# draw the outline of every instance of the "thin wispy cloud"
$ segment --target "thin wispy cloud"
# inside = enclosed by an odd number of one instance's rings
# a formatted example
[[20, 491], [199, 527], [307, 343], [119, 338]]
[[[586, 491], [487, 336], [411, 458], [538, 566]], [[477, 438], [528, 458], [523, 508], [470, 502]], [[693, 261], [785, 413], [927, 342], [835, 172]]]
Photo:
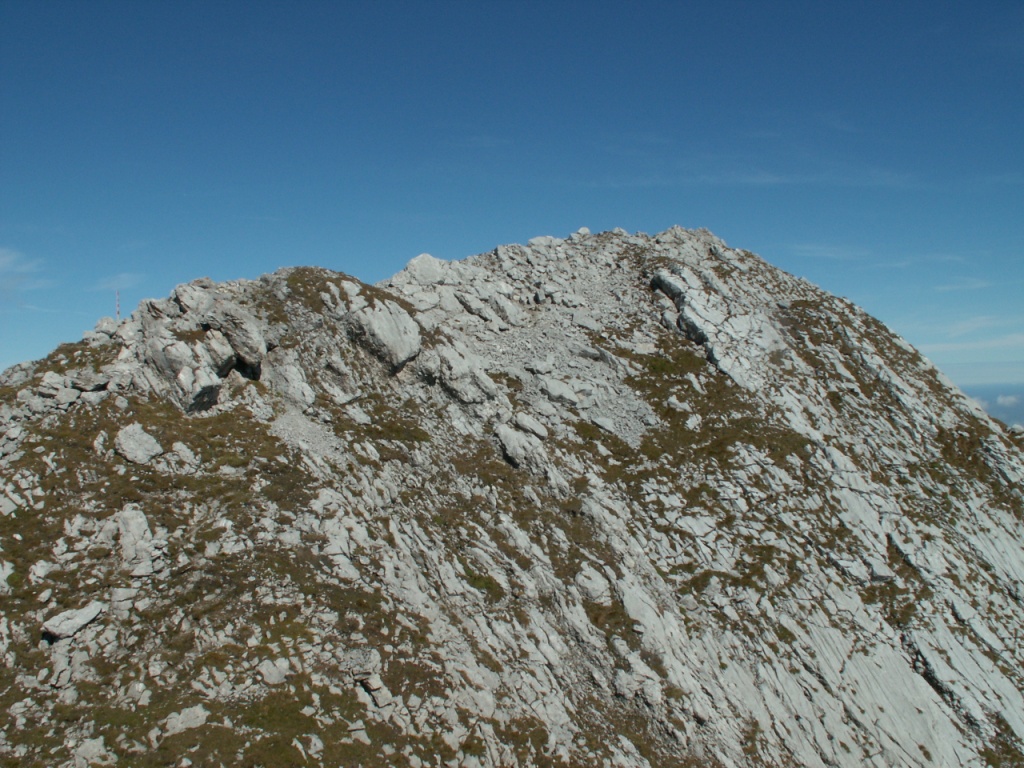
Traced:
[[831, 244], [813, 243], [799, 243], [785, 246], [798, 257], [839, 261], [859, 261], [872, 256], [871, 251], [862, 247]]
[[875, 262], [870, 266], [880, 268], [891, 268], [896, 269], [915, 268], [923, 266], [939, 264], [968, 264], [968, 259], [961, 255], [953, 254], [924, 254], [912, 256], [902, 256], [898, 258]]
[[459, 142], [463, 146], [472, 149], [497, 149], [509, 147], [514, 143], [510, 138], [502, 136], [481, 134], [467, 136]]
[[144, 250], [150, 245], [147, 241], [139, 239], [133, 239], [121, 243], [117, 248], [118, 251], [122, 253], [132, 253]]
[[125, 290], [140, 284], [144, 278], [144, 275], [130, 272], [120, 272], [97, 281], [91, 290], [98, 291], [108, 291]]
[[43, 275], [43, 262], [38, 259], [30, 259], [20, 252], [9, 248], [0, 248], [0, 302], [13, 301], [16, 294], [25, 291], [44, 288], [52, 284], [51, 280]]
[[822, 126], [836, 132], [851, 134], [860, 133], [862, 130], [859, 126], [844, 116], [836, 112], [822, 113], [815, 116], [815, 121]]
[[981, 278], [971, 277], [965, 277], [957, 280], [955, 282], [934, 286], [933, 290], [940, 292], [954, 292], [983, 290], [993, 287], [993, 282]]
[[874, 269], [905, 269], [940, 264], [964, 264], [968, 261], [963, 256], [954, 254], [927, 254], [887, 259], [884, 254], [879, 254], [872, 250], [861, 246], [827, 243], [791, 243], [784, 247], [798, 257], [857, 263], [865, 268]]
[[962, 386], [988, 386], [992, 385], [1005, 386], [1008, 382], [1013, 383], [1018, 382], [1024, 384], [1024, 358], [1014, 361], [995, 361], [975, 358], [966, 360], [951, 360], [946, 362], [941, 366], [944, 371]]
[[279, 224], [287, 220], [284, 217], [272, 215], [246, 214], [239, 214], [236, 218], [242, 221], [263, 223], [266, 224]]
[[1024, 333], [1012, 333], [992, 338], [960, 342], [941, 343], [922, 345], [921, 349], [929, 356], [938, 353], [958, 352], [980, 350], [1007, 350], [1024, 352]]
[[1016, 395], [1000, 395], [995, 399], [998, 406], [1005, 407], [1011, 407], [1017, 405], [1021, 402], [1021, 398]]
[[1019, 186], [1024, 185], [1024, 173], [1016, 172], [1005, 172], [1007, 173], [989, 174], [980, 177], [980, 181], [985, 184], [989, 184], [999, 186]]
[[591, 138], [588, 144], [595, 151], [612, 157], [645, 158], [653, 162], [661, 162], [673, 154], [677, 154], [683, 151], [674, 138], [666, 133], [654, 131], [640, 131], [597, 134]]
[[[760, 188], [809, 187], [830, 187], [900, 189], [918, 188], [922, 185], [912, 175], [884, 167], [856, 166], [823, 161], [796, 160], [788, 164], [784, 159], [775, 165], [740, 157], [708, 156], [672, 159], [670, 151], [652, 152], [650, 147], [638, 144], [630, 148], [634, 155], [643, 158], [651, 170], [593, 180], [585, 186], [604, 189], [633, 188], [733, 187]], [[619, 148], [618, 154], [625, 157], [629, 154], [628, 148]]]
[[7, 277], [13, 275], [23, 275], [37, 272], [41, 267], [43, 263], [39, 260], [28, 259], [25, 255], [18, 251], [7, 248], [0, 248], [0, 275]]
[[763, 167], [724, 168], [719, 171], [704, 172], [695, 177], [695, 182], [711, 185], [765, 187], [788, 186], [856, 187], [873, 188], [910, 188], [918, 185], [914, 178], [908, 174], [881, 167], [856, 167], [828, 162], [813, 163], [818, 167], [809, 168]]
[[80, 310], [70, 310], [65, 307], [49, 307], [32, 304], [24, 304], [19, 307], [19, 311], [26, 311], [36, 313], [63, 316], [87, 316], [87, 313]]
[[1005, 322], [993, 316], [986, 315], [969, 318], [955, 323], [950, 326], [946, 329], [947, 335], [951, 338], [959, 338], [971, 335], [981, 331], [1004, 325]]

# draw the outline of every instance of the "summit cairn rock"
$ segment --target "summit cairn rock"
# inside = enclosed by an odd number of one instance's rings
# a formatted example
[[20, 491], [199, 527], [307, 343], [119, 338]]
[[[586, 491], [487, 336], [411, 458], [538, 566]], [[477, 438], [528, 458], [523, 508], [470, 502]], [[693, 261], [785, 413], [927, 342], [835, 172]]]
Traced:
[[431, 286], [441, 282], [444, 278], [447, 262], [437, 259], [429, 254], [423, 253], [411, 260], [407, 265], [405, 271], [412, 280], [423, 286]]

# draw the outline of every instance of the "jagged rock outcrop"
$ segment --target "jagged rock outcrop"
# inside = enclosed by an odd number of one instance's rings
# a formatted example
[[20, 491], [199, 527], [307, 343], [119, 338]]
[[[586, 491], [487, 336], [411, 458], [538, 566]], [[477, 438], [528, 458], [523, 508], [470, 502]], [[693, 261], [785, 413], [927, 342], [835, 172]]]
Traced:
[[373, 287], [327, 269], [286, 269], [254, 281], [189, 283], [118, 322], [105, 318], [80, 342], [0, 374], [0, 691], [0, 755], [21, 764], [286, 765], [655, 765], [970, 766], [1020, 764], [1024, 734], [1024, 460], [1021, 437], [992, 420], [907, 344], [861, 310], [702, 232], [674, 228], [653, 237], [615, 232], [539, 238], [451, 264], [422, 254], [389, 281]]

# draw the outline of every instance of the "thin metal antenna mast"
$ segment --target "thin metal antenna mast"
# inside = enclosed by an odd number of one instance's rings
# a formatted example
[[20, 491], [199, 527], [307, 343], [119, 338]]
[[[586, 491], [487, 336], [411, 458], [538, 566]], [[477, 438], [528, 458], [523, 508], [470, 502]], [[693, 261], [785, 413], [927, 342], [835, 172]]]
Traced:
[[119, 290], [115, 289], [116, 305], [116, 318], [119, 322], [120, 318], [120, 305]]

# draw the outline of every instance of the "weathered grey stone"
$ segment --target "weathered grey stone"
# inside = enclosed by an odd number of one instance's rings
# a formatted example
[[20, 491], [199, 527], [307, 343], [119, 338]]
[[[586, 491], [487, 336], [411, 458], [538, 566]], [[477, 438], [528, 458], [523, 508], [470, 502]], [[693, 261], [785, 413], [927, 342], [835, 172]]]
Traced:
[[429, 370], [431, 374], [439, 379], [442, 386], [454, 395], [457, 399], [466, 404], [481, 403], [494, 398], [498, 391], [493, 381], [479, 366], [480, 361], [467, 356], [458, 350], [447, 346], [441, 346], [430, 357]]
[[576, 325], [591, 331], [597, 331], [601, 329], [601, 324], [588, 313], [583, 311], [578, 311], [573, 313], [572, 318], [572, 322]]
[[267, 352], [267, 346], [260, 322], [248, 311], [232, 303], [222, 300], [217, 300], [207, 307], [204, 314], [205, 323], [214, 329], [221, 332], [228, 341], [239, 360], [255, 372], [259, 372], [264, 358]]
[[38, 394], [44, 397], [50, 398], [55, 397], [58, 392], [66, 387], [68, 383], [67, 378], [51, 371], [47, 371], [43, 375], [37, 390]]
[[[280, 659], [276, 662], [265, 658], [259, 665], [258, 670], [264, 682], [270, 686], [275, 686], [283, 684], [287, 678], [288, 667], [286, 661]], [[282, 660], [285, 663], [281, 664]]]
[[135, 599], [138, 594], [139, 590], [135, 588], [130, 588], [120, 587], [111, 590], [110, 607], [112, 613], [120, 618], [126, 618], [130, 613]]
[[172, 714], [167, 717], [165, 723], [165, 735], [169, 736], [202, 726], [206, 723], [210, 714], [201, 703]]
[[515, 326], [520, 325], [525, 321], [523, 311], [519, 306], [500, 294], [494, 294], [489, 301], [495, 312], [501, 319], [510, 325]]
[[359, 334], [373, 351], [394, 369], [400, 368], [419, 353], [421, 346], [421, 339], [419, 326], [413, 318], [396, 303], [384, 299], [350, 314], [351, 320], [357, 329]]
[[520, 412], [515, 415], [514, 424], [522, 430], [530, 433], [542, 439], [548, 438], [548, 431], [546, 427], [535, 418], [524, 412]]
[[119, 455], [131, 462], [137, 464], [147, 464], [154, 458], [163, 453], [163, 449], [155, 438], [145, 431], [142, 425], [136, 422], [120, 429], [115, 439], [115, 449]]
[[114, 765], [115, 760], [106, 747], [103, 736], [85, 739], [74, 749], [74, 768], [90, 768], [97, 766]]
[[606, 578], [594, 568], [585, 564], [576, 575], [575, 580], [576, 585], [585, 599], [603, 606], [610, 606], [612, 602], [611, 586]]
[[553, 377], [539, 376], [541, 391], [545, 393], [552, 401], [560, 404], [574, 406], [579, 404], [580, 400], [575, 391], [569, 385]]
[[61, 387], [55, 394], [54, 397], [55, 402], [60, 406], [67, 406], [73, 403], [79, 399], [81, 393], [77, 389]]
[[346, 652], [342, 661], [342, 666], [351, 676], [353, 681], [357, 683], [364, 681], [375, 675], [380, 673], [382, 666], [382, 658], [380, 652], [375, 648], [357, 648]]
[[294, 362], [286, 362], [269, 366], [264, 376], [266, 383], [282, 396], [304, 408], [308, 408], [315, 402], [316, 394], [308, 383], [304, 373], [299, 365]]
[[64, 611], [49, 619], [42, 625], [43, 632], [57, 639], [69, 638], [75, 635], [104, 612], [106, 606], [99, 601], [94, 601], [82, 608]]
[[146, 346], [147, 357], [162, 375], [168, 379], [174, 379], [183, 368], [194, 366], [196, 362], [194, 353], [191, 347], [183, 341], [174, 339], [154, 338], [148, 341]]
[[540, 441], [534, 435], [525, 433], [512, 428], [504, 424], [497, 426], [495, 433], [498, 438], [505, 455], [514, 466], [525, 466], [540, 448]]
[[123, 567], [136, 577], [151, 576], [156, 571], [154, 559], [160, 556], [146, 516], [139, 506], [131, 504], [120, 511], [116, 516], [120, 538]]
[[409, 261], [405, 269], [410, 278], [420, 285], [426, 286], [438, 283], [443, 279], [447, 263], [428, 254], [423, 253]]
[[71, 377], [71, 385], [76, 389], [86, 393], [99, 391], [105, 389], [110, 381], [110, 375], [102, 372], [99, 372], [89, 369], [74, 372]]
[[205, 335], [201, 349], [208, 360], [211, 368], [221, 377], [225, 376], [237, 363], [238, 358], [227, 337], [218, 330], [210, 329]]
[[94, 328], [95, 332], [108, 336], [112, 336], [117, 330], [119, 326], [119, 322], [113, 318], [109, 317], [102, 317], [97, 322]]
[[216, 294], [209, 289], [213, 287], [212, 283], [202, 280], [177, 286], [172, 293], [172, 297], [182, 308], [185, 312], [201, 315], [216, 301]]
[[14, 564], [0, 559], [0, 594], [9, 594], [11, 590], [8, 579], [14, 572]]

